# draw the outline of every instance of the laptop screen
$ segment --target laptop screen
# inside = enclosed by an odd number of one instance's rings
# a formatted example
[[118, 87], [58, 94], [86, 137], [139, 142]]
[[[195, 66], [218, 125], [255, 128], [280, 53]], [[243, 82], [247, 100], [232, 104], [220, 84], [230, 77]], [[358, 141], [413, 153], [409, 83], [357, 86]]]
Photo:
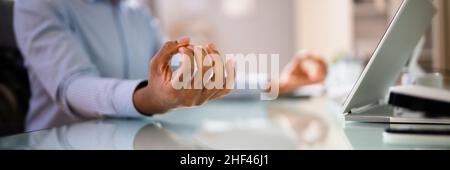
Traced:
[[388, 92], [390, 87], [393, 86], [401, 73], [409, 58], [412, 56], [413, 52], [422, 36], [423, 36], [431, 24], [432, 19], [436, 13], [436, 9], [430, 0], [404, 0], [391, 23], [373, 54], [368, 64], [353, 88], [344, 105], [344, 113], [351, 113], [351, 110], [365, 106], [378, 103], [384, 99]]

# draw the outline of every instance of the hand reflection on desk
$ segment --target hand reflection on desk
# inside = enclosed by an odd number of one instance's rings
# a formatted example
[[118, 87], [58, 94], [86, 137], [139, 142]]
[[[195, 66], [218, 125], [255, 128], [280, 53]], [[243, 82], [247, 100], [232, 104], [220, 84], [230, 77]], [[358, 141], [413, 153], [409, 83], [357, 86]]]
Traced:
[[301, 116], [286, 116], [283, 122], [286, 122], [287, 124], [294, 133], [294, 137], [303, 148], [307, 148], [316, 146], [320, 146], [326, 142], [328, 136], [329, 128], [326, 122], [321, 118], [315, 115], [309, 114], [305, 114]]
[[171, 132], [161, 127], [157, 126], [157, 124], [149, 124], [140, 129], [135, 138], [134, 143], [134, 149], [137, 150], [191, 150], [206, 149], [206, 148], [194, 143], [186, 142], [186, 140], [181, 139], [177, 136], [176, 136]]
[[182, 135], [176, 135], [168, 129], [184, 129], [184, 131], [194, 130], [196, 129], [188, 126], [168, 124], [167, 123], [136, 119], [122, 120], [112, 119], [114, 120], [97, 120], [64, 126], [44, 131], [41, 131], [29, 136], [28, 142], [29, 140], [28, 148], [16, 148], [19, 149], [53, 149], [57, 150], [61, 149], [80, 150], [98, 149], [107, 150], [130, 150], [134, 149], [141, 150], [156, 150], [189, 149], [204, 149], [203, 147], [181, 137]]
[[283, 105], [270, 105], [269, 112], [276, 113], [276, 114], [271, 115], [272, 119], [278, 120], [283, 127], [284, 131], [290, 136], [295, 139], [298, 145], [298, 149], [311, 149], [322, 146], [329, 140], [330, 132], [330, 124], [324, 116], [324, 115], [309, 111], [300, 111], [294, 108], [290, 107], [286, 107]]

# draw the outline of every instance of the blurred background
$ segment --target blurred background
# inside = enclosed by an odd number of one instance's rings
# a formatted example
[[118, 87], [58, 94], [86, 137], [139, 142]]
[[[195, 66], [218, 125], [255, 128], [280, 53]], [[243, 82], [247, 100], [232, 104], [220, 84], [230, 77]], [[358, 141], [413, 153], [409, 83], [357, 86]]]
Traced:
[[[215, 42], [224, 53], [273, 53], [280, 54], [280, 63], [283, 67], [299, 50], [305, 49], [322, 55], [332, 64], [345, 60], [356, 60], [366, 64], [402, 1], [402, 0], [292, 0], [285, 1], [269, 0], [141, 0], [134, 0], [139, 3], [146, 4], [154, 15], [159, 19], [163, 32], [171, 39], [187, 36], [193, 37], [196, 43], [204, 44], [208, 42]], [[449, 4], [446, 0], [436, 0], [436, 6], [440, 9], [431, 29], [427, 33], [426, 44], [420, 62], [421, 66], [429, 72], [442, 72], [446, 74], [450, 64], [449, 53], [450, 42], [448, 10]]]
[[[291, 0], [285, 1], [267, 0], [147, 0], [136, 0], [149, 6], [152, 12], [159, 20], [164, 33], [170, 38], [174, 39], [183, 36], [192, 36], [197, 43], [215, 42], [221, 48], [224, 53], [281, 53], [281, 64], [286, 64], [293, 55], [300, 49], [306, 49], [324, 55], [327, 59], [332, 60], [343, 56], [367, 60], [377, 45], [389, 23], [402, 1], [402, 0], [313, 0]], [[427, 47], [422, 58], [423, 64], [427, 67], [444, 68], [447, 64], [441, 56], [445, 56], [439, 49], [439, 45], [433, 48], [434, 43], [445, 42], [442, 31], [438, 27], [446, 28], [445, 23], [436, 22], [435, 29], [429, 31]], [[435, 2], [441, 7], [447, 1]]]
[[[321, 55], [328, 61], [330, 70], [326, 85], [327, 93], [331, 96], [342, 100], [351, 89], [377, 46], [393, 17], [403, 1], [401, 0], [289, 0], [285, 1], [267, 0], [136, 0], [137, 3], [146, 4], [159, 21], [163, 31], [168, 38], [175, 39], [184, 36], [189, 36], [193, 38], [195, 43], [204, 44], [208, 42], [214, 42], [223, 53], [259, 53], [280, 54], [280, 68], [287, 64], [300, 50], [307, 50]], [[436, 5], [439, 9], [439, 13], [435, 18], [432, 26], [427, 33], [425, 47], [419, 60], [420, 65], [427, 73], [442, 73], [448, 82], [450, 63], [450, 35], [449, 2], [445, 0], [435, 0]]]
[[[281, 67], [287, 64], [298, 51], [304, 49], [320, 54], [329, 62], [330, 70], [328, 80], [326, 84], [328, 93], [339, 98], [343, 98], [351, 88], [376, 47], [402, 0], [256, 0], [129, 0], [138, 5], [144, 5], [148, 7], [153, 15], [157, 17], [163, 32], [170, 39], [188, 36], [196, 43], [203, 44], [214, 42], [223, 53], [257, 53], [280, 54], [280, 63]], [[0, 0], [0, 125], [20, 131], [23, 124], [11, 123], [11, 115], [15, 115], [12, 119], [22, 119], [28, 107], [29, 88], [26, 73], [22, 64], [22, 59], [15, 43], [12, 26], [12, 0]], [[450, 65], [450, 19], [448, 14], [450, 10], [450, 2], [446, 0], [435, 0], [436, 5], [439, 9], [439, 13], [427, 35], [425, 48], [420, 59], [420, 65], [429, 72], [439, 72], [447, 76]], [[16, 114], [1, 114], [3, 113], [18, 113]]]

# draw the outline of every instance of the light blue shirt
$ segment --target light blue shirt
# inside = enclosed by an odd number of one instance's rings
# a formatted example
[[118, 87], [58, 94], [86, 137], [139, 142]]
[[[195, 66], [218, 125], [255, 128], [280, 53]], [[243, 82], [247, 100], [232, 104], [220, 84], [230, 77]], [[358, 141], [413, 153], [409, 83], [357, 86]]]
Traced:
[[142, 115], [135, 109], [132, 98], [134, 92], [137, 86], [148, 77], [150, 59], [157, 51], [161, 47], [162, 39], [157, 25], [145, 8], [136, 6], [126, 1], [122, 1], [114, 7], [109, 0], [16, 0], [14, 24], [18, 43], [21, 51], [25, 58], [32, 90], [32, 97], [26, 123], [27, 132], [104, 116], [119, 117], [141, 117]]

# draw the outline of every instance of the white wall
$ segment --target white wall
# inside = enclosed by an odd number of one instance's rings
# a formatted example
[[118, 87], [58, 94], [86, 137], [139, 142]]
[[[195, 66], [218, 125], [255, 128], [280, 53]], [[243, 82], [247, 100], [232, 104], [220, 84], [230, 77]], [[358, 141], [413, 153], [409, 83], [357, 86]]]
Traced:
[[180, 30], [179, 27], [190, 30], [175, 34], [171, 36], [180, 36], [176, 34], [190, 34], [190, 36], [196, 37], [197, 43], [205, 43], [206, 39], [215, 42], [220, 49], [225, 53], [279, 53], [281, 56], [281, 65], [286, 64], [296, 51], [295, 47], [294, 0], [258, 0], [254, 1], [256, 5], [251, 8], [249, 14], [241, 18], [231, 17], [225, 14], [222, 8], [222, 0], [157, 0], [157, 10], [166, 32], [176, 32]]
[[298, 34], [296, 36], [296, 47], [309, 50], [320, 53], [326, 56], [330, 57], [342, 52], [349, 53], [353, 52], [354, 43], [353, 40], [353, 0], [297, 0], [296, 3], [297, 10], [296, 17]]

